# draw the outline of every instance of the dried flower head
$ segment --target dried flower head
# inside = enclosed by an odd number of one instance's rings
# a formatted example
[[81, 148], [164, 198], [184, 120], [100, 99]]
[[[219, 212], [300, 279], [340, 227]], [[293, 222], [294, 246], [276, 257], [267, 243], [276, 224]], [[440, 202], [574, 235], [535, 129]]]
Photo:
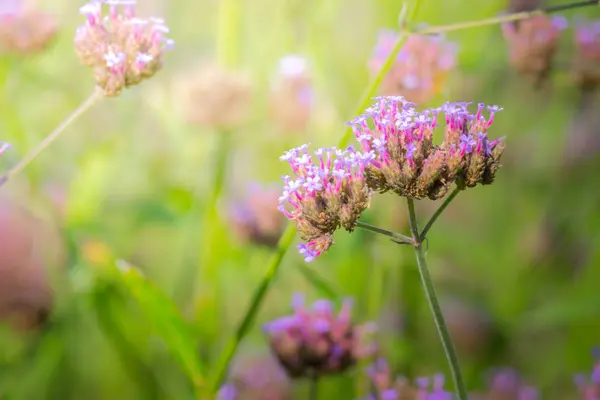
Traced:
[[[80, 8], [80, 13], [86, 16], [86, 22], [77, 29], [74, 42], [78, 54], [83, 64], [93, 69], [97, 85], [103, 90], [105, 96], [110, 97], [118, 96], [123, 89], [138, 84], [145, 79], [152, 77], [162, 66], [163, 53], [173, 45], [173, 41], [165, 37], [169, 30], [162, 19], [152, 17], [144, 19], [135, 16], [135, 0], [94, 0]], [[108, 16], [103, 16], [103, 6], [108, 4], [109, 12]]]
[[[485, 105], [480, 103], [476, 113], [472, 114], [468, 109], [469, 103], [446, 103], [444, 106], [419, 112], [400, 96], [378, 98], [376, 103], [363, 114], [350, 122], [357, 139], [361, 144], [369, 162], [365, 167], [366, 184], [371, 188], [382, 193], [392, 191], [402, 196], [418, 199], [426, 198], [439, 199], [445, 195], [453, 182], [462, 189], [491, 183], [500, 164], [500, 158], [504, 150], [504, 142], [499, 139], [488, 141], [487, 132], [493, 122], [495, 113], [502, 109], [496, 106], [487, 107], [490, 113], [489, 119], [485, 119], [482, 115]], [[442, 111], [445, 115], [446, 127], [444, 141], [439, 145], [433, 145], [433, 133], [438, 123], [439, 115]]]
[[185, 118], [192, 124], [213, 128], [229, 128], [234, 127], [244, 122], [249, 114], [252, 95], [252, 86], [249, 76], [243, 73], [229, 70], [217, 65], [208, 64], [193, 73], [182, 77], [176, 88], [176, 96], [180, 98]]
[[56, 35], [58, 26], [54, 17], [49, 14], [30, 7], [25, 7], [22, 1], [9, 1], [3, 0], [0, 6], [0, 53], [30, 54], [39, 52], [43, 50], [49, 45]]
[[581, 400], [595, 400], [600, 398], [600, 349], [597, 348], [592, 351], [595, 359], [595, 364], [590, 374], [578, 374], [574, 379], [579, 392]]
[[242, 241], [269, 246], [276, 245], [284, 227], [285, 218], [277, 209], [278, 200], [280, 193], [280, 189], [255, 183], [249, 186], [245, 198], [231, 206], [229, 212], [229, 217], [236, 232]]
[[224, 391], [218, 399], [253, 400], [292, 400], [291, 383], [286, 374], [281, 367], [273, 357], [261, 355], [263, 356], [244, 356], [234, 361], [229, 376], [229, 382], [220, 390]]
[[490, 377], [487, 390], [483, 393], [473, 394], [474, 400], [538, 400], [540, 397], [538, 390], [536, 388], [525, 383], [518, 372], [511, 368], [499, 368], [490, 372]]
[[369, 395], [365, 400], [452, 400], [452, 394], [444, 389], [444, 376], [439, 374], [432, 378], [417, 378], [413, 384], [406, 378], [402, 376], [394, 379], [389, 366], [386, 360], [380, 358], [366, 370], [377, 393]]
[[352, 303], [348, 300], [344, 301], [340, 313], [335, 316], [332, 303], [325, 300], [320, 300], [313, 303], [310, 309], [306, 308], [303, 296], [296, 294], [294, 301], [294, 314], [276, 320], [265, 325], [264, 330], [268, 338], [272, 350], [283, 367], [291, 378], [308, 377], [313, 377], [342, 372], [355, 365], [358, 360], [371, 356], [375, 350], [374, 345], [367, 340], [373, 329], [372, 324], [358, 326], [353, 324], [351, 320]]
[[536, 85], [544, 81], [551, 69], [553, 59], [559, 44], [559, 36], [561, 31], [566, 28], [567, 22], [565, 18], [561, 16], [550, 17], [542, 16], [536, 16], [529, 19], [520, 21], [517, 23], [510, 22], [502, 25], [503, 34], [508, 43], [509, 49], [509, 63], [521, 74], [530, 77]]
[[280, 60], [277, 74], [272, 84], [269, 101], [270, 113], [271, 117], [281, 130], [285, 132], [298, 132], [306, 129], [310, 119], [313, 93], [307, 60], [303, 56], [297, 55], [288, 55]]
[[282, 178], [285, 183], [283, 193], [279, 199], [280, 206], [277, 208], [296, 224], [301, 237], [307, 243], [302, 243], [298, 247], [306, 262], [310, 262], [329, 248], [333, 243], [333, 233], [341, 227], [350, 232], [353, 231], [362, 212], [370, 205], [370, 193], [364, 178], [365, 169], [375, 156], [373, 152], [361, 153], [350, 148], [343, 150], [335, 148], [319, 148], [314, 153], [314, 158], [307, 151], [308, 145], [304, 145], [288, 151], [279, 159], [289, 162], [295, 177], [286, 176]]
[[[411, 35], [397, 55], [395, 61], [383, 81], [380, 90], [382, 95], [401, 95], [419, 104], [426, 103], [441, 91], [451, 70], [456, 66], [457, 44], [445, 41], [442, 36], [420, 35]], [[399, 36], [395, 31], [383, 30], [380, 34], [371, 59], [368, 64], [371, 74], [377, 74], [392, 50]]]
[[587, 23], [579, 23], [575, 29], [575, 42], [576, 54], [573, 67], [573, 71], [576, 82], [583, 88], [588, 89], [594, 89], [600, 85], [600, 20]]

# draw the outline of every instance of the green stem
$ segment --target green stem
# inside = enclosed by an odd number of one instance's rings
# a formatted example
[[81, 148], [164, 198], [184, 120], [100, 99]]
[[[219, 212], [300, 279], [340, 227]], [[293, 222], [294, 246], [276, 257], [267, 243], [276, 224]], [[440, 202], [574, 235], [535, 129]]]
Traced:
[[311, 377], [310, 379], [309, 400], [317, 400], [318, 398], [319, 378], [319, 377], [315, 375], [316, 376]]
[[[249, 307], [234, 336], [228, 343], [226, 347], [218, 361], [214, 370], [215, 372], [208, 386], [210, 393], [216, 393], [222, 380], [225, 375], [229, 363], [235, 354], [240, 343], [247, 333], [255, 318], [269, 288], [279, 269], [282, 259], [293, 242], [296, 231], [296, 227], [290, 223], [282, 235], [279, 241], [276, 253], [272, 256], [264, 276], [253, 297]], [[354, 114], [359, 114], [363, 109], [367, 107], [371, 98], [376, 91], [383, 78], [393, 63], [396, 55], [404, 42], [405, 37], [397, 42], [395, 47], [389, 55], [384, 65], [377, 75], [369, 84], [361, 98]], [[350, 139], [352, 134], [352, 128], [346, 130], [344, 135], [339, 142], [339, 147], [344, 147]], [[416, 0], [415, 8], [413, 10], [407, 21], [408, 22], [412, 21], [416, 15], [417, 11], [422, 0]]]
[[527, 19], [538, 16], [589, 6], [597, 5], [600, 3], [596, 0], [588, 0], [557, 6], [528, 11], [509, 14], [484, 19], [475, 21], [471, 21], [447, 25], [428, 27], [416, 30], [412, 33], [423, 34], [436, 34], [467, 29], [510, 22]]
[[215, 393], [218, 389], [226, 373], [228, 366], [234, 355], [241, 341], [250, 329], [272, 282], [276, 276], [282, 260], [288, 249], [291, 245], [295, 237], [296, 229], [294, 225], [290, 224], [279, 241], [277, 250], [272, 256], [268, 264], [264, 277], [253, 295], [250, 305], [234, 335], [227, 344], [221, 356], [218, 360], [213, 370], [214, 374], [209, 378], [208, 388], [210, 393]]
[[413, 245], [414, 241], [412, 237], [407, 236], [391, 231], [384, 229], [359, 221], [357, 223], [357, 227], [373, 232], [386, 236], [391, 238], [394, 242], [402, 244], [409, 244]]
[[422, 244], [419, 240], [419, 231], [413, 199], [407, 198], [408, 205], [409, 219], [412, 236], [417, 244], [413, 247], [424, 290], [433, 315], [435, 324], [443, 346], [450, 368], [455, 387], [459, 400], [467, 400], [468, 396], [462, 375], [457, 355], [442, 313], [428, 268], [425, 253]]
[[239, 50], [239, 30], [241, 19], [240, 1], [236, 0], [219, 0], [217, 45], [218, 57], [219, 62], [224, 66], [229, 67], [235, 66], [238, 62]]
[[434, 213], [430, 219], [426, 224], [424, 228], [419, 235], [419, 240], [422, 241], [425, 239], [427, 234], [435, 222], [442, 213], [448, 206], [451, 202], [458, 194], [462, 190], [456, 187], [446, 198], [440, 206]]
[[95, 103], [101, 96], [101, 92], [97, 87], [92, 94], [76, 109], [54, 130], [47, 136], [28, 154], [18, 163], [3, 176], [0, 179], [0, 187], [5, 184], [8, 180], [13, 178], [59, 137], [62, 132], [72, 123]]

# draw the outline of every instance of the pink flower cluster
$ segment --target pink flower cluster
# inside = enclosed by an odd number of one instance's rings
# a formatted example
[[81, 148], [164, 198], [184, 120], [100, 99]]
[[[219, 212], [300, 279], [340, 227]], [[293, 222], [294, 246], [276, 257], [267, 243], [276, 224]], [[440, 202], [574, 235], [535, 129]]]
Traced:
[[[143, 80], [151, 77], [162, 67], [162, 59], [164, 51], [172, 46], [173, 42], [165, 37], [169, 30], [162, 19], [156, 18], [141, 19], [135, 16], [135, 0], [95, 0], [80, 8], [80, 13], [86, 16], [86, 22], [78, 28], [75, 38], [75, 46], [78, 54], [83, 64], [90, 67], [94, 70], [97, 85], [102, 88], [106, 96], [118, 96], [123, 88], [139, 84]], [[107, 16], [103, 15], [103, 4], [109, 5], [109, 12]]]
[[352, 149], [322, 148], [315, 150], [314, 156], [309, 154], [307, 144], [288, 151], [279, 159], [289, 162], [294, 177], [284, 176], [283, 180], [285, 184], [282, 195], [279, 199], [279, 210], [295, 223], [302, 238], [306, 242], [299, 245], [298, 249], [308, 263], [312, 261], [333, 244], [333, 233], [341, 227], [349, 231], [353, 230], [361, 213], [369, 206], [370, 192], [364, 178], [365, 169], [373, 160], [375, 156], [374, 152], [360, 152]]

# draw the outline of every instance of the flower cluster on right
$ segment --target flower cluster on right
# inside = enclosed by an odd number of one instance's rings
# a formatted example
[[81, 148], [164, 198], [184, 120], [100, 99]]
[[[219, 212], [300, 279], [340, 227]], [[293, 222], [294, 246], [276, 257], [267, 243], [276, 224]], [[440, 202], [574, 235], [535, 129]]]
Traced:
[[[376, 97], [376, 103], [350, 122], [362, 152], [351, 146], [345, 150], [330, 148], [317, 149], [313, 158], [307, 151], [307, 145], [286, 152], [280, 159], [289, 162], [294, 176], [284, 176], [285, 187], [279, 201], [279, 209], [296, 224], [301, 237], [305, 242], [297, 247], [309, 263], [333, 245], [333, 233], [341, 227], [351, 232], [356, 226], [361, 213], [369, 206], [372, 192], [393, 192], [401, 196], [414, 199], [441, 199], [454, 183], [460, 190], [493, 182], [505, 147], [502, 138], [490, 140], [487, 133], [501, 107], [479, 104], [474, 112], [469, 110], [469, 103], [447, 103], [440, 107], [419, 111], [401, 96]], [[445, 121], [444, 140], [438, 145], [433, 142], [434, 132], [442, 119], [442, 113]]]

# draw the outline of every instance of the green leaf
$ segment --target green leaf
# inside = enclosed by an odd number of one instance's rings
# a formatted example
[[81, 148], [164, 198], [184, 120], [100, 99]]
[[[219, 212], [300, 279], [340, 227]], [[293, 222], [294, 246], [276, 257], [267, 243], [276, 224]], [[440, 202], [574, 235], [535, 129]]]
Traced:
[[151, 283], [143, 277], [140, 271], [123, 261], [117, 261], [116, 276], [127, 291], [133, 297], [148, 320], [154, 327], [159, 335], [166, 343], [170, 351], [193, 383], [196, 389], [202, 388], [204, 384], [204, 371], [200, 358], [194, 333], [182, 316], [174, 302]]

